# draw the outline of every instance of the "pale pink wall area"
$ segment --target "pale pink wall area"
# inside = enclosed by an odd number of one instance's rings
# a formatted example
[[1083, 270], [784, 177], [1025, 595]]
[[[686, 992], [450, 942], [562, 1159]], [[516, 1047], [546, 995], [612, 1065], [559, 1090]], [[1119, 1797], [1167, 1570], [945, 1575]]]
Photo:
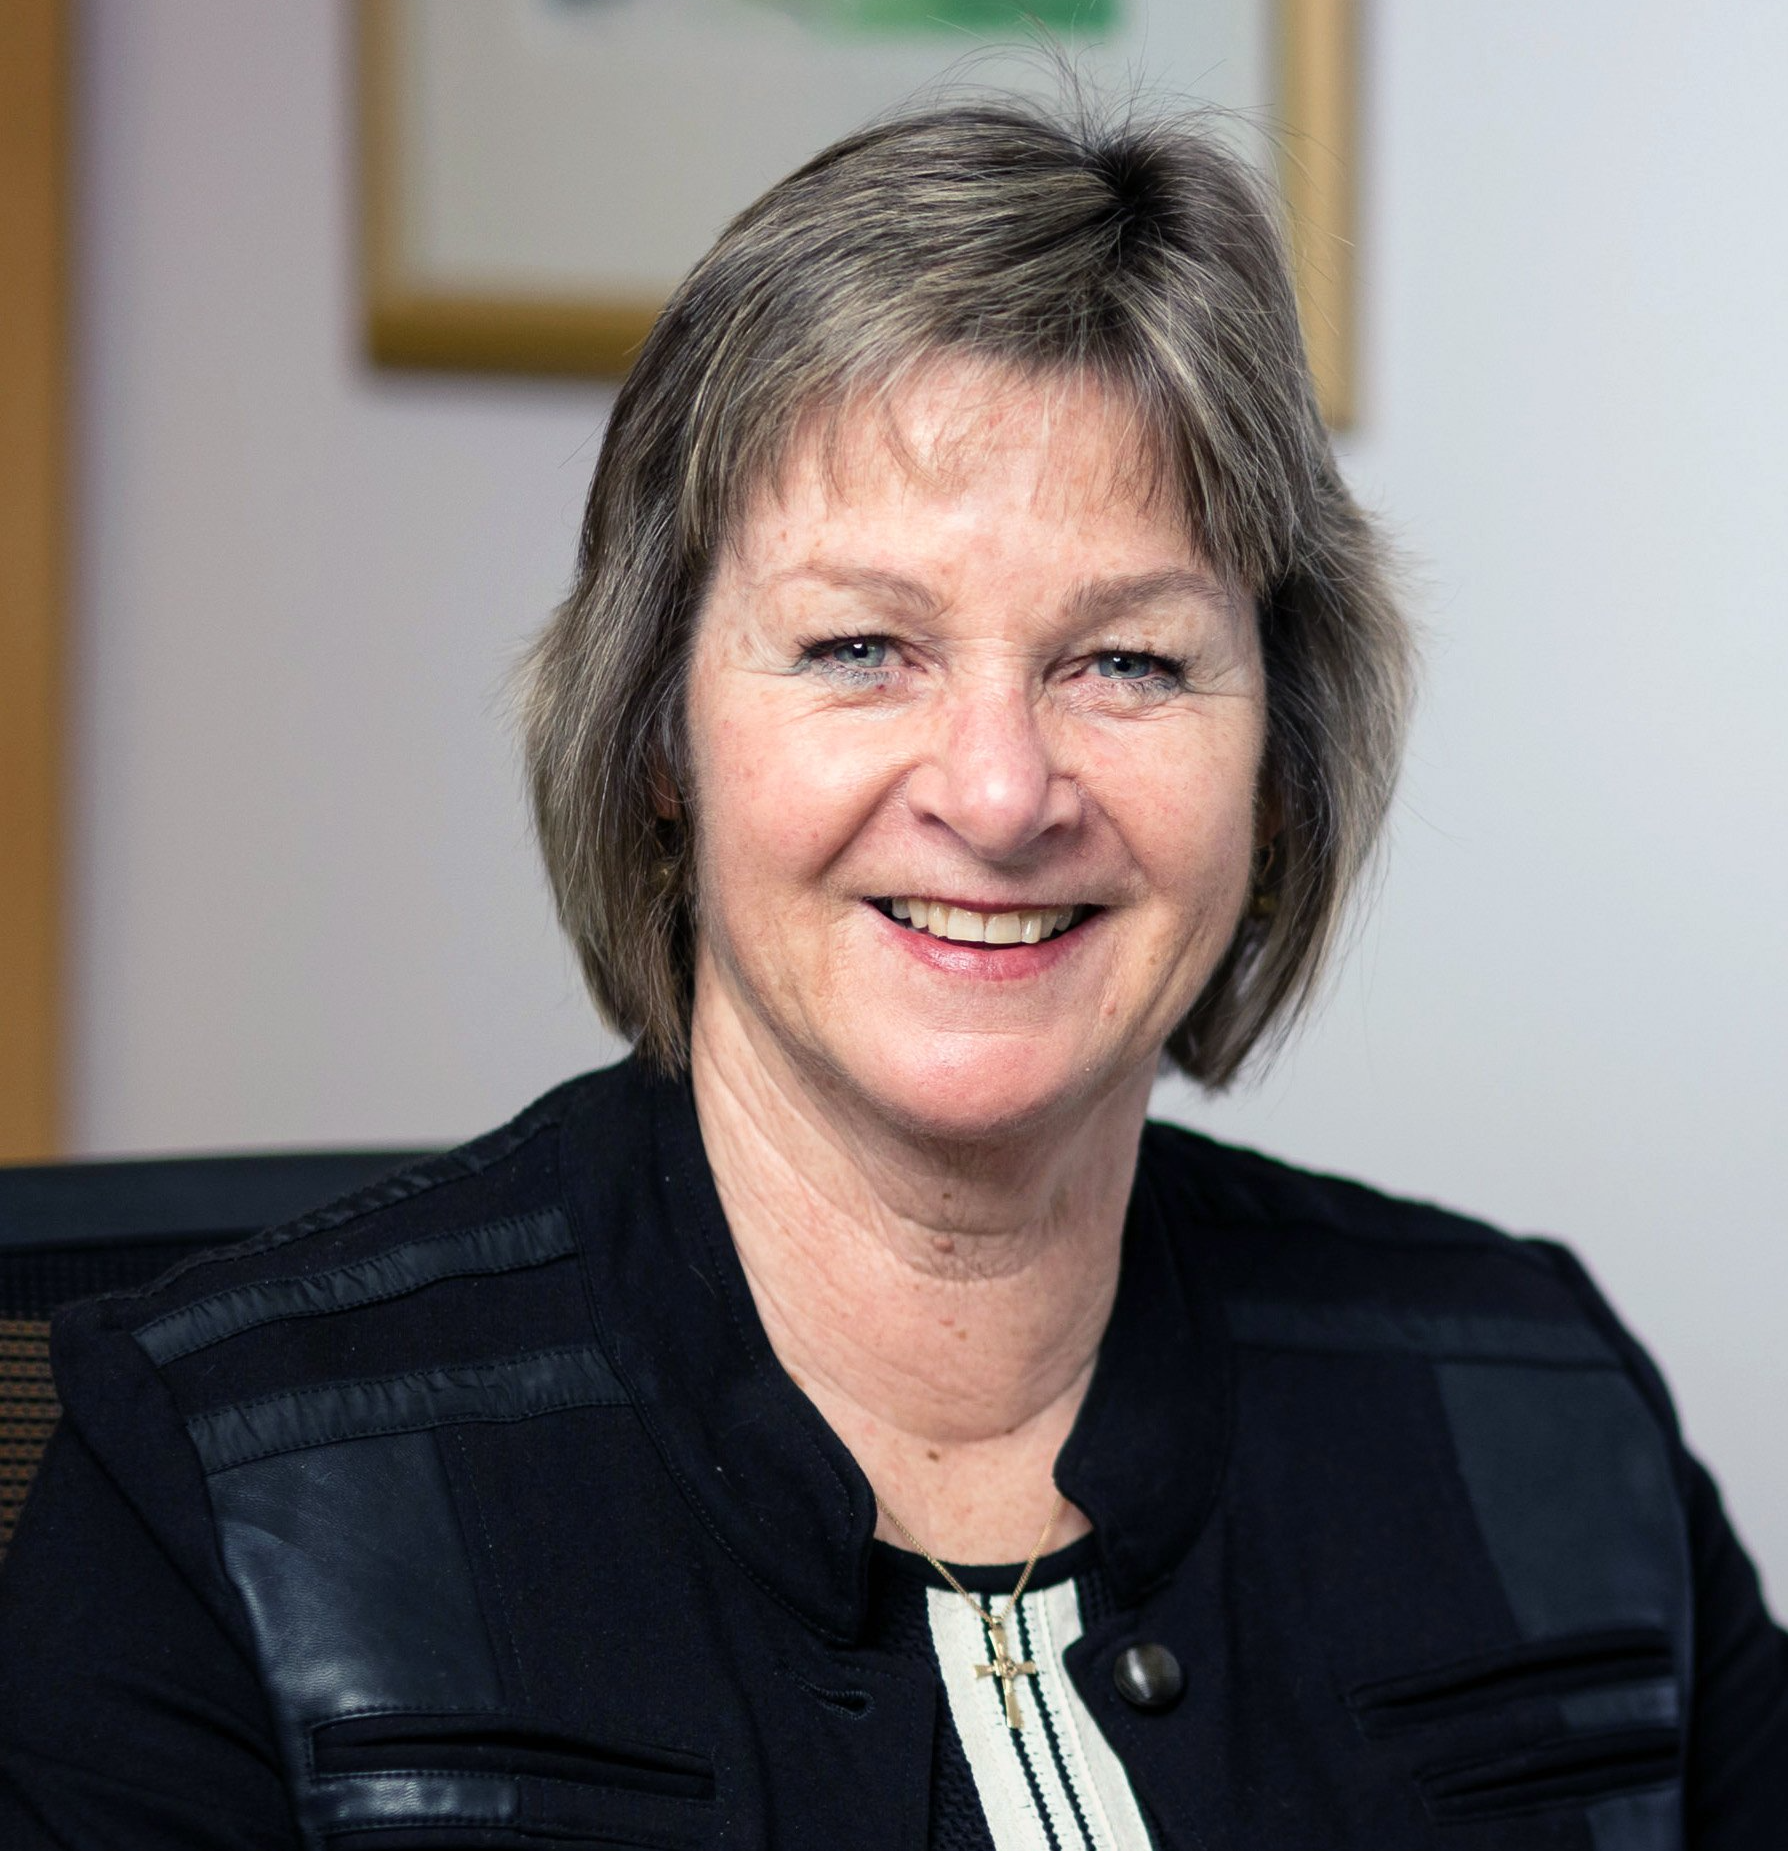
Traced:
[[75, 1134], [86, 1148], [120, 1148], [467, 1135], [607, 1049], [559, 946], [535, 866], [501, 707], [507, 667], [567, 583], [584, 489], [610, 398], [606, 390], [378, 374], [360, 360], [356, 327], [348, 9], [335, 4], [243, 8], [229, 0], [102, 1], [86, 8], [81, 680]]

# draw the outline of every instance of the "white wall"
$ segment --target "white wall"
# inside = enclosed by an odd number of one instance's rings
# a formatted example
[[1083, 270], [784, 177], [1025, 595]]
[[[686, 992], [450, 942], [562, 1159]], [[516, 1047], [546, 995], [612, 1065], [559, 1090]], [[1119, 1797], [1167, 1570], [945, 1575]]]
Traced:
[[83, 456], [75, 1139], [87, 1150], [456, 1137], [499, 1119], [551, 1080], [601, 1057], [607, 1047], [560, 952], [535, 871], [500, 707], [505, 668], [563, 589], [608, 395], [601, 389], [380, 375], [359, 361], [353, 254], [350, 59], [346, 7], [320, 0], [247, 7], [230, 0], [100, 0], [84, 8]]
[[[1261, 1087], [1215, 1107], [1175, 1091], [1162, 1104], [1226, 1135], [1573, 1240], [1654, 1349], [1778, 1594], [1787, 1591], [1788, 1244], [1779, 1237], [1788, 849], [1788, 653], [1777, 564], [1788, 413], [1785, 12], [1770, 0], [1717, 0], [1688, 14], [1659, 0], [1509, 0], [1495, 7], [1380, 0], [1368, 44], [1365, 423], [1346, 448], [1353, 476], [1404, 537], [1429, 638], [1428, 690], [1383, 898], [1322, 1021]], [[609, 1048], [582, 1005], [534, 872], [498, 699], [505, 666], [563, 586], [606, 397], [600, 390], [376, 376], [355, 357], [347, 20], [335, 3], [245, 7], [228, 0], [87, 0], [77, 986], [75, 1140], [86, 1151], [461, 1136]]]

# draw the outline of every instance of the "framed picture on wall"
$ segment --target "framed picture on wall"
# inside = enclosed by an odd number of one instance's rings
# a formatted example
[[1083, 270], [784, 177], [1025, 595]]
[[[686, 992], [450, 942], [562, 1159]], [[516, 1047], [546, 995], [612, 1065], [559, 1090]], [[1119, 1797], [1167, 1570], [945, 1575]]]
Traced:
[[1352, 401], [1350, 196], [1352, 0], [361, 0], [360, 84], [366, 329], [371, 357], [387, 365], [597, 375], [622, 373], [671, 287], [736, 211], [818, 149], [864, 121], [948, 88], [1059, 94], [1065, 65], [1090, 93], [1213, 107], [1216, 124], [1258, 159], [1277, 151], [1294, 220], [1308, 340], [1331, 422], [1346, 422]]

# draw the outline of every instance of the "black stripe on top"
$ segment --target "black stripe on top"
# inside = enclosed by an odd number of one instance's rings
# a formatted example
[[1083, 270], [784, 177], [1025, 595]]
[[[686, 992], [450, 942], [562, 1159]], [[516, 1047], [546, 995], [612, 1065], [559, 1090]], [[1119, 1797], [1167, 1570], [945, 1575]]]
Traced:
[[[1057, 1724], [1045, 1693], [1043, 1678], [1039, 1677], [1035, 1682], [1035, 1702], [1049, 1750], [1083, 1844], [1092, 1851], [1093, 1837], [1086, 1820], [1079, 1795], [1062, 1752]], [[1022, 1599], [1017, 1605], [1016, 1615], [1021, 1658], [1033, 1658], [1029, 1627]]]

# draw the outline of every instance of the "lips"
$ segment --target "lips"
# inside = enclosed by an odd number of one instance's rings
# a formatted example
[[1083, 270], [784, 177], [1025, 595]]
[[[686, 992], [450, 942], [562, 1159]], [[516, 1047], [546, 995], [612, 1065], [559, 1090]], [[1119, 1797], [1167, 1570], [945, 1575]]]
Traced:
[[1073, 929], [1096, 911], [1096, 907], [1066, 903], [1051, 906], [990, 910], [968, 908], [949, 901], [910, 896], [895, 896], [871, 901], [884, 914], [907, 928], [955, 943], [997, 946], [1035, 945]]

